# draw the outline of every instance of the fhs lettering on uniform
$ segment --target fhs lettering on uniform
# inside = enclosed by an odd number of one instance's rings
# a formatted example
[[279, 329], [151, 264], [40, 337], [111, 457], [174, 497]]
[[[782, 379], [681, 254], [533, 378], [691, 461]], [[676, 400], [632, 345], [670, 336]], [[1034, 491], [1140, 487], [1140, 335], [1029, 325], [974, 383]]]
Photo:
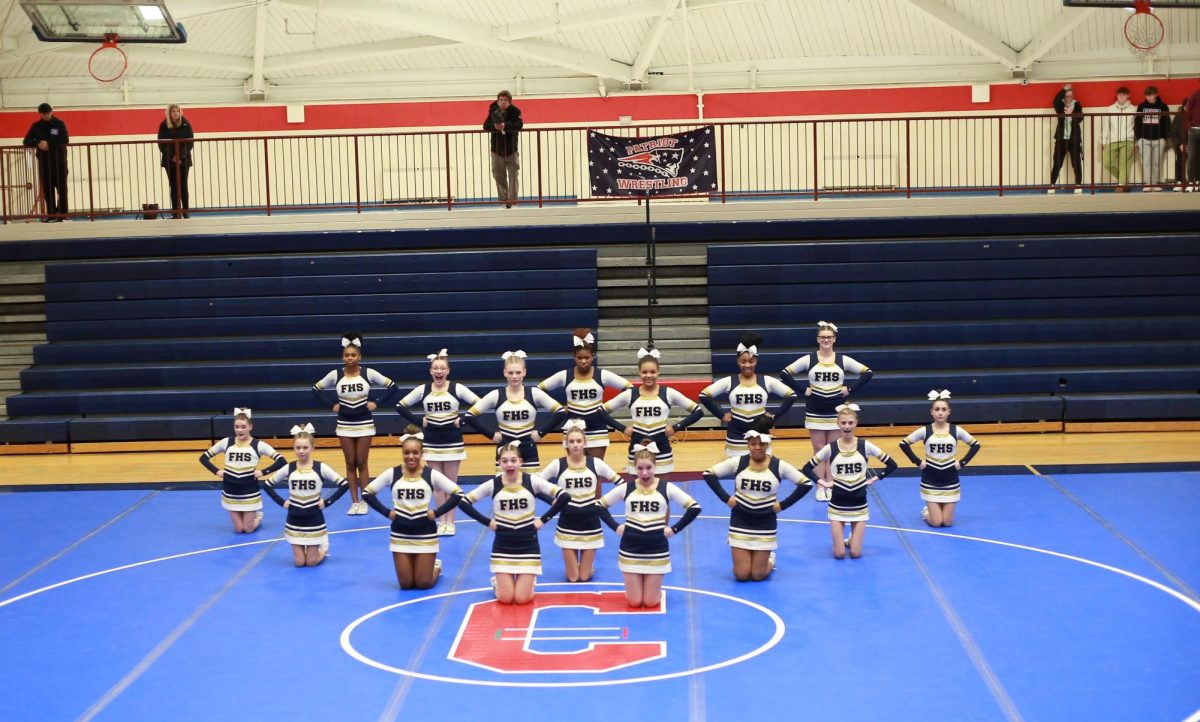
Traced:
[[638, 513], [657, 514], [661, 513], [660, 503], [656, 500], [628, 500], [628, 506], [630, 511], [634, 513]]
[[767, 398], [765, 394], [761, 392], [734, 392], [731, 396], [731, 403], [738, 406], [764, 406], [767, 402]]
[[500, 511], [523, 511], [529, 509], [531, 500], [525, 497], [518, 497], [520, 498], [510, 499], [504, 498], [498, 499], [498, 506]]

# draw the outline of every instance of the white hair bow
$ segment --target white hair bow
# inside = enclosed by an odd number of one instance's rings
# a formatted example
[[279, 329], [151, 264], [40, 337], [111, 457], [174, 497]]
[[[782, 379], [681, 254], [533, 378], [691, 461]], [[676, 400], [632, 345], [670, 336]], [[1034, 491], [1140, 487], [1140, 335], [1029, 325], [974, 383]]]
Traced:
[[405, 443], [408, 439], [415, 439], [423, 442], [424, 437], [423, 432], [420, 432], [415, 434], [402, 434], [400, 437], [400, 442], [401, 444]]
[[831, 330], [834, 334], [838, 334], [838, 327], [831, 323], [826, 322], [822, 320], [823, 321], [818, 321], [818, 328], [822, 330], [827, 329]]
[[848, 410], [858, 412], [862, 409], [856, 404], [852, 403], [848, 403], [846, 404], [842, 404], [836, 407], [835, 411], [840, 412], [844, 410]]
[[753, 430], [745, 432], [744, 438], [748, 440], [751, 438], [759, 438], [764, 443], [769, 443], [772, 437], [768, 434]]
[[251, 408], [234, 407], [233, 411], [233, 415], [236, 416], [240, 414], [246, 416], [247, 420], [252, 418], [252, 412]]
[[511, 449], [519, 451], [520, 447], [520, 440], [514, 440], [500, 446], [500, 450], [502, 451], [507, 449]]
[[943, 400], [947, 400], [951, 398], [951, 392], [947, 389], [939, 391], [935, 389], [930, 391], [927, 396], [930, 401]]
[[361, 349], [362, 345], [361, 337], [343, 337], [341, 343], [342, 347], [344, 348], [351, 345]]
[[427, 359], [431, 361], [436, 360], [440, 358], [448, 358], [448, 350], [444, 348], [435, 354], [431, 354], [427, 355]]
[[574, 347], [581, 347], [587, 345], [593, 345], [595, 340], [593, 335], [589, 332], [583, 337], [573, 336], [573, 341]]
[[757, 346], [755, 345], [748, 346], [748, 347], [741, 343], [739, 343], [737, 347], [737, 354], [739, 355], [743, 353], [748, 352], [753, 356], [758, 356]]
[[574, 418], [565, 422], [562, 430], [564, 434], [575, 430], [586, 431], [586, 424], [582, 419]]
[[291, 435], [295, 436], [303, 432], [311, 434], [315, 432], [315, 429], [311, 423], [305, 423], [303, 426], [295, 425], [290, 430]]
[[521, 359], [525, 359], [528, 355], [522, 350], [517, 350], [515, 351], [507, 351], [502, 354], [502, 360], [507, 361], [511, 358], [515, 357]]
[[645, 444], [634, 444], [632, 448], [635, 454], [644, 450], [648, 450], [655, 454], [659, 454], [659, 450], [655, 442], [652, 441]]
[[638, 360], [642, 359], [646, 357], [651, 357], [657, 360], [661, 360], [661, 353], [656, 349], [647, 350], [645, 347], [640, 347], [638, 353]]

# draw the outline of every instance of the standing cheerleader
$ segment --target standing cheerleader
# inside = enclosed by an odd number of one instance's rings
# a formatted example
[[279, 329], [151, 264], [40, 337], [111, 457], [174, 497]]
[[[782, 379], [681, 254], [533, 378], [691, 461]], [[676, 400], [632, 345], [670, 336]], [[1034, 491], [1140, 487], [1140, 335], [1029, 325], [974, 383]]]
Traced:
[[[847, 546], [851, 557], [857, 559], [861, 556], [866, 524], [869, 518], [867, 497], [868, 487], [896, 470], [897, 463], [874, 444], [855, 436], [859, 407], [855, 404], [838, 405], [835, 411], [840, 434], [828, 445], [819, 450], [805, 465], [801, 471], [808, 479], [832, 489], [827, 511], [833, 543], [833, 555], [838, 559], [844, 558]], [[832, 481], [819, 478], [813, 471], [825, 462], [829, 463]], [[887, 466], [877, 476], [868, 466], [869, 457], [875, 457]], [[848, 540], [844, 538], [844, 526], [847, 522], [851, 524], [851, 535]]]
[[[704, 480], [717, 496], [731, 508], [728, 537], [728, 543], [731, 548], [734, 576], [739, 581], [763, 581], [773, 571], [777, 544], [777, 515], [798, 501], [811, 490], [812, 484], [793, 465], [769, 454], [773, 421], [764, 416], [757, 419], [744, 435], [749, 454], [724, 460], [704, 471]], [[794, 491], [780, 502], [776, 496], [784, 479], [796, 485]], [[734, 479], [734, 491], [731, 496], [720, 484], [720, 479]]]
[[[470, 408], [465, 417], [466, 423], [479, 433], [488, 437], [489, 431], [479, 418], [483, 413], [493, 411], [497, 420], [498, 429], [492, 436], [493, 442], [501, 446], [514, 442], [519, 442], [524, 471], [537, 471], [539, 467], [537, 443], [546, 434], [558, 427], [566, 419], [567, 411], [545, 392], [538, 388], [526, 389], [523, 383], [526, 375], [525, 351], [506, 351], [502, 356], [507, 384], [504, 388], [494, 390], [484, 395]], [[536, 417], [538, 410], [551, 412], [552, 416], [540, 431], [536, 427]]]
[[[328, 536], [323, 510], [337, 501], [347, 490], [347, 480], [339, 475], [329, 466], [311, 458], [314, 442], [312, 424], [291, 428], [297, 460], [278, 470], [270, 480], [264, 479], [261, 486], [273, 500], [287, 511], [284, 538], [291, 544], [295, 567], [318, 566], [328, 554]], [[273, 487], [274, 483], [285, 483], [289, 489], [288, 500], [283, 500]], [[337, 487], [329, 497], [321, 498], [322, 485], [327, 482]]]
[[585, 422], [580, 419], [569, 419], [564, 426], [563, 433], [567, 455], [551, 462], [538, 474], [570, 495], [570, 503], [562, 512], [557, 525], [554, 541], [562, 550], [567, 580], [571, 582], [588, 582], [593, 576], [596, 550], [603, 547], [603, 536], [595, 501], [601, 496], [602, 482], [620, 482], [620, 476], [602, 460], [586, 454], [587, 436]]
[[[328, 405], [328, 399], [324, 392], [331, 389], [336, 390], [337, 401], [330, 406], [337, 417], [336, 431], [344, 456], [352, 501], [346, 514], [366, 515], [368, 506], [360, 499], [360, 491], [370, 480], [368, 461], [371, 439], [376, 434], [372, 413], [377, 407], [377, 403], [387, 403], [399, 391], [394, 382], [376, 371], [360, 366], [362, 355], [362, 336], [356, 333], [348, 333], [342, 336], [342, 357], [344, 365], [340, 379], [338, 370], [333, 370], [313, 386], [312, 392], [323, 405]], [[383, 386], [385, 390], [377, 401], [370, 401], [369, 396], [372, 386]]]
[[[533, 600], [535, 579], [542, 573], [540, 549], [536, 532], [570, 502], [571, 496], [540, 477], [522, 472], [521, 443], [514, 441], [500, 448], [499, 458], [500, 472], [492, 480], [483, 482], [468, 494], [460, 505], [467, 514], [495, 532], [490, 564], [495, 584], [496, 599], [503, 604], [524, 604]], [[554, 504], [540, 517], [535, 516], [537, 494], [554, 497]], [[476, 510], [472, 504], [488, 496], [493, 498], [491, 519]]]
[[[699, 402], [713, 414], [727, 425], [725, 443], [727, 455], [733, 457], [741, 456], [747, 453], [746, 433], [757, 419], [763, 417], [778, 418], [789, 410], [797, 398], [795, 391], [777, 378], [756, 373], [758, 358], [758, 345], [761, 341], [761, 336], [754, 333], [746, 333], [736, 348], [736, 359], [740, 373], [736, 376], [728, 376], [717, 380], [701, 392]], [[767, 412], [767, 401], [772, 394], [783, 399], [774, 414]], [[731, 412], [723, 413], [717, 399], [722, 397], [727, 397], [731, 408]]]
[[[921, 498], [926, 504], [922, 511], [922, 517], [931, 527], [949, 527], [953, 525], [955, 507], [960, 498], [959, 469], [967, 465], [980, 449], [980, 443], [961, 427], [947, 422], [951, 412], [949, 390], [931, 390], [928, 395], [933, 422], [917, 429], [900, 442], [900, 448], [909, 459], [921, 469]], [[912, 451], [912, 445], [924, 441], [924, 461]], [[959, 441], [970, 447], [960, 461], [957, 456]]]
[[[423, 435], [416, 426], [409, 426], [401, 437], [403, 463], [380, 474], [364, 489], [363, 496], [368, 505], [391, 520], [390, 544], [397, 580], [401, 589], [428, 589], [434, 586], [440, 574], [441, 562], [437, 557], [439, 546], [436, 518], [461, 502], [463, 495], [456, 483], [426, 464], [423, 455]], [[431, 505], [435, 489], [450, 499], [435, 510]], [[391, 489], [392, 508], [385, 507], [376, 496], [386, 489]]]
[[[199, 460], [202, 465], [222, 480], [222, 507], [229, 512], [235, 533], [251, 533], [259, 528], [262, 517], [262, 503], [258, 480], [282, 468], [286, 463], [285, 459], [269, 445], [252, 437], [251, 408], [235, 408], [233, 425], [234, 435], [220, 440], [200, 456]], [[257, 468], [260, 458], [270, 458], [273, 463], [261, 472]], [[224, 458], [223, 469], [218, 469], [210, 460], [221, 453]]]
[[603, 459], [609, 445], [608, 426], [600, 414], [604, 401], [604, 391], [606, 387], [621, 390], [629, 389], [632, 384], [614, 373], [594, 367], [596, 351], [594, 337], [588, 328], [575, 329], [573, 337], [575, 367], [557, 373], [541, 382], [537, 388], [547, 392], [564, 387], [569, 418], [582, 420], [586, 423], [587, 445], [586, 452], [588, 456]]
[[[843, 399], [869, 382], [873, 374], [872, 370], [850, 357], [836, 353], [833, 348], [837, 338], [837, 326], [819, 320], [817, 340], [819, 347], [817, 353], [804, 355], [785, 368], [781, 375], [782, 380], [795, 389], [799, 382], [794, 377], [798, 374], [807, 372], [805, 427], [809, 430], [814, 451], [824, 448], [837, 437], [838, 423], [836, 409]], [[816, 501], [829, 501], [828, 484], [817, 487]], [[824, 481], [830, 481], [829, 466], [823, 465], [816, 471]], [[847, 374], [858, 374], [859, 378], [852, 388], [843, 384]]]
[[[661, 603], [663, 576], [671, 571], [668, 539], [686, 528], [701, 512], [700, 504], [677, 486], [656, 477], [658, 451], [652, 442], [644, 446], [639, 445], [634, 453], [635, 479], [618, 485], [599, 500], [598, 512], [601, 518], [620, 538], [618, 565], [624, 577], [627, 602], [632, 607], [655, 607]], [[607, 508], [620, 501], [625, 501], [626, 522], [618, 525]], [[684, 508], [684, 515], [673, 525], [667, 526], [672, 501]]]
[[[460, 403], [469, 407], [478, 402], [478, 398], [468, 387], [448, 379], [450, 371], [447, 349], [441, 349], [438, 353], [429, 355], [431, 381], [415, 388], [400, 400], [397, 406], [397, 412], [412, 423], [422, 427], [425, 463], [442, 474], [452, 482], [457, 483], [461, 461], [466, 458], [464, 439], [460, 427]], [[454, 536], [456, 532], [453, 507], [437, 525], [437, 534], [447, 536]], [[435, 503], [439, 507], [446, 502], [446, 497], [440, 488], [434, 486]], [[419, 420], [410, 408], [419, 403], [423, 404], [423, 418]]]
[[[603, 410], [607, 415], [616, 409], [629, 407], [631, 416], [631, 425], [623, 427], [610, 417], [606, 421], [631, 438], [627, 462], [627, 472], [634, 473], [634, 455], [636, 446], [652, 444], [658, 453], [656, 473], [665, 474], [673, 471], [673, 453], [670, 440], [677, 432], [685, 429], [703, 416], [703, 408], [673, 388], [662, 387], [658, 384], [661, 354], [658, 350], [641, 348], [638, 353], [641, 387], [626, 389], [604, 405]], [[673, 424], [668, 424], [671, 407], [681, 408], [688, 412], [688, 416]]]

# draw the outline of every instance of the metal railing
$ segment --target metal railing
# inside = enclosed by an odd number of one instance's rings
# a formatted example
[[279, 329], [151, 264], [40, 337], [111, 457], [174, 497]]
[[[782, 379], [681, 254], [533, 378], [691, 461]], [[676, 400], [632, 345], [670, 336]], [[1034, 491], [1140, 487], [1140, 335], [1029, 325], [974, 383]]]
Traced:
[[[741, 199], [882, 195], [911, 196], [940, 193], [1005, 193], [1048, 189], [1056, 115], [1025, 115], [831, 119], [714, 123], [720, 190], [692, 197], [724, 202]], [[479, 130], [425, 132], [197, 138], [193, 140], [189, 211], [193, 214], [277, 213], [328, 210], [370, 211], [416, 207], [457, 207], [495, 203], [487, 133]], [[170, 216], [169, 171], [160, 166], [160, 140], [79, 142], [67, 146], [69, 217], [90, 219]], [[622, 136], [643, 136], [682, 132], [708, 123], [527, 129], [520, 134], [520, 203], [539, 205], [617, 200], [592, 196], [588, 175], [587, 130]], [[4, 223], [46, 218], [33, 148], [0, 147], [0, 189]], [[1120, 183], [1102, 170], [1098, 143], [1106, 114], [1088, 114], [1082, 123], [1083, 178], [1074, 178], [1069, 155], [1059, 178], [1091, 193]], [[1129, 176], [1138, 177], [1140, 164], [1129, 157]], [[1165, 176], [1171, 167], [1168, 153], [1162, 165]]]

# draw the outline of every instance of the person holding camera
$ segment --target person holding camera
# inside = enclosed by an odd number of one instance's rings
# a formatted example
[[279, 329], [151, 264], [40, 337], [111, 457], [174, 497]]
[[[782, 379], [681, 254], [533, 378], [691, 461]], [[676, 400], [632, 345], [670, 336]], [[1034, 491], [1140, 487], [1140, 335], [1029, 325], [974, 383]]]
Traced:
[[497, 98], [489, 107], [488, 116], [483, 125], [484, 130], [490, 131], [490, 147], [493, 176], [496, 182], [499, 201], [509, 209], [517, 202], [519, 186], [518, 174], [519, 170], [518, 135], [523, 125], [520, 108], [512, 104], [512, 94], [507, 90], [503, 90], [498, 93]]
[[1064, 159], [1069, 155], [1074, 174], [1075, 183], [1077, 187], [1082, 184], [1082, 148], [1081, 139], [1082, 135], [1083, 107], [1075, 98], [1072, 85], [1066, 84], [1055, 96], [1053, 106], [1058, 119], [1054, 134], [1053, 161], [1048, 194], [1054, 194]]

